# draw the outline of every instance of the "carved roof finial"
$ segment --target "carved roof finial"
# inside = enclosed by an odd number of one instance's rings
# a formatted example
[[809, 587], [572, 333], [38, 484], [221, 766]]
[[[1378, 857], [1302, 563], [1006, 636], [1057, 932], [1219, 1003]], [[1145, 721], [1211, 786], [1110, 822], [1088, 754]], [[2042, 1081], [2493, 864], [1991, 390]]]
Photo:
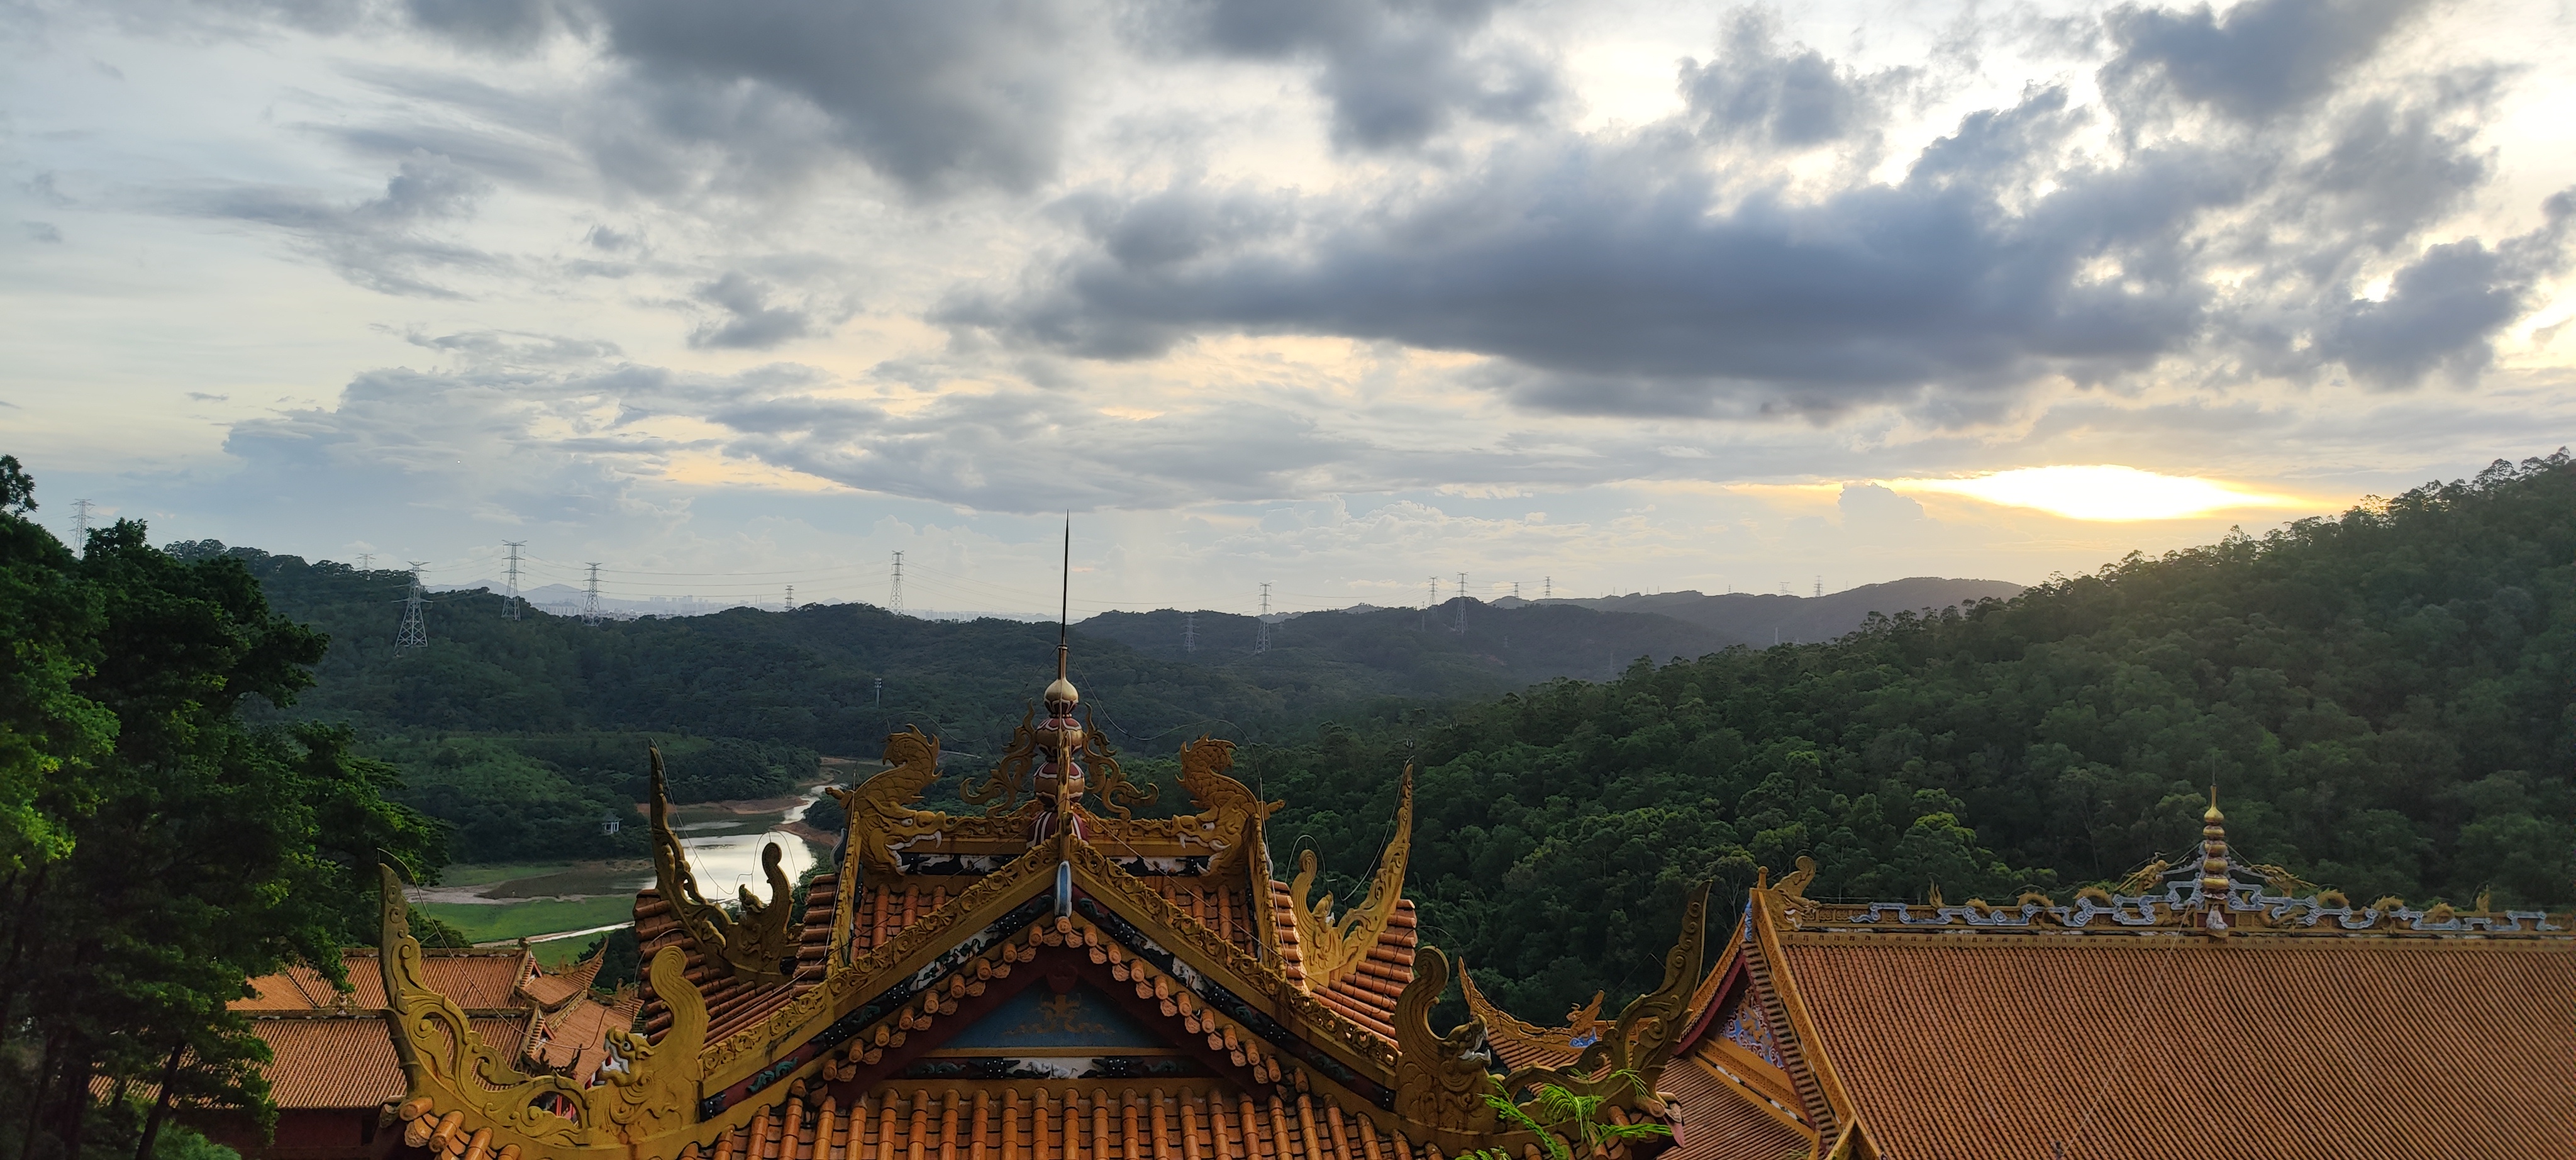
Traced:
[[2210, 792], [2210, 804], [2204, 814], [2202, 854], [2198, 884], [2201, 903], [2209, 929], [2224, 930], [2228, 924], [2223, 916], [2230, 891], [2228, 849], [2224, 827], [2225, 818], [2217, 803], [2217, 787], [2213, 785]]

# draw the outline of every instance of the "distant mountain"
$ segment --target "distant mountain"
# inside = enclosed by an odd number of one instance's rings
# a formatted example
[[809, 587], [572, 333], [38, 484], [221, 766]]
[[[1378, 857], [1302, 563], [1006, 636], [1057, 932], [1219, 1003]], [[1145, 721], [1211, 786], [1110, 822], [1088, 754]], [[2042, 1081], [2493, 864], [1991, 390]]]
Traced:
[[1147, 657], [1195, 665], [1306, 701], [1370, 694], [1435, 699], [1489, 695], [1563, 677], [1600, 681], [1615, 676], [1642, 656], [1660, 662], [1717, 651], [1732, 642], [1701, 626], [1660, 615], [1585, 609], [1564, 602], [1507, 608], [1479, 601], [1464, 601], [1453, 599], [1431, 609], [1362, 608], [1272, 618], [1267, 652], [1255, 653], [1260, 627], [1255, 617], [1213, 612], [1102, 613], [1075, 625], [1079, 635], [1114, 641]]
[[[1985, 599], [2009, 599], [2023, 592], [2023, 586], [2006, 581], [1917, 577], [1853, 588], [1819, 597], [1739, 593], [1712, 596], [1692, 591], [1584, 599], [1569, 598], [1527, 603], [1578, 607], [1606, 612], [1647, 613], [1678, 619], [1714, 632], [1723, 645], [1743, 644], [1762, 648], [1778, 643], [1831, 641], [1860, 627], [1871, 612], [1888, 614], [1949, 606]], [[1500, 605], [1517, 603], [1507, 597]]]

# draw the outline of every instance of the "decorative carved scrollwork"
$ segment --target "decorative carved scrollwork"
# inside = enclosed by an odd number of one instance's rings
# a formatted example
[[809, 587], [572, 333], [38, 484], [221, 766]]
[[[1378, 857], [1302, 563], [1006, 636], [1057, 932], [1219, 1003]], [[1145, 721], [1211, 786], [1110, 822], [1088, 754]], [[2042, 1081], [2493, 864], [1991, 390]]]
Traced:
[[[1035, 769], [1047, 758], [1041, 750], [1033, 704], [1025, 713], [1001, 759], [986, 778], [961, 788], [961, 797], [970, 804], [985, 805], [985, 816], [996, 818], [1012, 815], [1022, 796], [1030, 792]], [[1085, 711], [1082, 749], [1076, 760], [1086, 772], [1087, 793], [1096, 795], [1102, 809], [1122, 819], [1132, 818], [1134, 806], [1152, 805], [1159, 797], [1160, 786], [1138, 788], [1116, 760], [1115, 752], [1092, 722], [1091, 713]]]
[[460, 1114], [459, 1125], [465, 1133], [491, 1132], [490, 1151], [496, 1155], [515, 1145], [523, 1156], [634, 1144], [688, 1126], [700, 1074], [698, 1058], [706, 1026], [706, 1009], [700, 993], [686, 978], [686, 955], [675, 947], [663, 947], [652, 963], [652, 982], [676, 1018], [660, 1040], [652, 1043], [621, 1031], [608, 1032], [612, 1061], [601, 1069], [605, 1084], [588, 1089], [561, 1075], [525, 1075], [476, 1032], [461, 1007], [426, 983], [421, 947], [411, 935], [400, 881], [391, 867], [379, 867], [383, 895], [379, 961], [393, 1043], [406, 1075], [408, 1119], [419, 1120], [424, 1112]]
[[[1581, 1094], [1600, 1096], [1619, 1106], [1634, 1108], [1653, 1097], [1654, 1089], [1684, 1030], [1689, 1001], [1703, 970], [1705, 951], [1704, 933], [1710, 884], [1703, 883], [1694, 893], [1685, 909], [1680, 937], [1665, 958], [1665, 972], [1658, 988], [1628, 1003], [1611, 1029], [1591, 1043], [1571, 1064], [1563, 1067], [1532, 1067], [1516, 1070], [1502, 1084], [1514, 1094], [1544, 1080]], [[1812, 861], [1802, 860], [1802, 872], [1812, 866]]]
[[665, 946], [655, 954], [648, 973], [655, 992], [673, 1015], [673, 1021], [660, 1040], [648, 1044], [643, 1037], [618, 1028], [607, 1031], [607, 1043], [613, 1059], [624, 1064], [617, 1071], [602, 1070], [607, 1083], [589, 1090], [592, 1104], [629, 1144], [689, 1126], [702, 1076], [701, 1053], [709, 1020], [704, 998], [686, 977], [686, 956], [675, 946]]
[[1395, 1112], [1403, 1117], [1444, 1129], [1482, 1134], [1495, 1132], [1498, 1114], [1486, 1098], [1503, 1094], [1489, 1071], [1490, 1057], [1484, 1047], [1484, 1022], [1474, 1018], [1443, 1036], [1432, 1034], [1427, 1017], [1449, 979], [1449, 958], [1437, 948], [1426, 945], [1417, 951], [1414, 976], [1400, 995], [1393, 1016], [1398, 1052], [1395, 1071]]
[[784, 965], [791, 948], [792, 886], [782, 868], [783, 849], [773, 841], [765, 847], [762, 860], [771, 895], [765, 904], [743, 886], [738, 897], [743, 917], [738, 920], [703, 897], [688, 867], [685, 851], [669, 823], [669, 803], [663, 758], [656, 747], [651, 749], [651, 825], [658, 890], [690, 937], [706, 955], [726, 964], [736, 978], [754, 985], [784, 983], [789, 975]]
[[912, 727], [888, 737], [882, 756], [888, 767], [852, 789], [828, 788], [824, 791], [843, 807], [849, 838], [849, 857], [870, 873], [897, 879], [903, 872], [895, 849], [900, 842], [943, 831], [949, 819], [941, 813], [909, 808], [939, 776], [939, 741]]
[[1011, 813], [1020, 796], [1028, 792], [1033, 770], [1040, 756], [1033, 722], [1035, 707], [1033, 703], [1026, 710], [1003, 755], [989, 775], [981, 781], [969, 783], [961, 788], [960, 795], [966, 803], [986, 806], [985, 813], [988, 817], [1001, 817]]
[[1355, 972], [1384, 933], [1400, 900], [1408, 856], [1413, 804], [1413, 775], [1408, 765], [1402, 779], [1394, 834], [1378, 864], [1363, 903], [1337, 923], [1332, 913], [1332, 896], [1328, 894], [1310, 906], [1307, 899], [1319, 870], [1316, 854], [1311, 849], [1300, 854], [1300, 870], [1289, 888], [1304, 985], [1308, 991], [1320, 991]]
[[1214, 828], [1207, 841], [1216, 849], [1208, 873], [1211, 877], [1243, 871], [1259, 823], [1285, 802], [1262, 802], [1248, 787], [1227, 775], [1233, 764], [1234, 742], [1204, 736], [1183, 746], [1179, 757], [1181, 783], [1198, 807], [1197, 820]]

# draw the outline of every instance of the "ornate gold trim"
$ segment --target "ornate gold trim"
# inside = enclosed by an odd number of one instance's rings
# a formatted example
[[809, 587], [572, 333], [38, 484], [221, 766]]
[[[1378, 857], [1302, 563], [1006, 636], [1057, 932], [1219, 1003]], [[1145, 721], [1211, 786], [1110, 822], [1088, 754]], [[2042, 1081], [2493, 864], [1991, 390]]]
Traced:
[[903, 967], [966, 919], [999, 903], [1017, 901], [1006, 896], [1037, 878], [1044, 861], [1034, 849], [992, 873], [984, 875], [937, 910], [911, 924], [820, 985], [804, 991], [761, 1020], [706, 1048], [701, 1059], [709, 1075], [741, 1058], [762, 1054], [780, 1042], [800, 1042], [799, 1030], [817, 1018], [829, 1015], [836, 1004], [890, 985], [897, 968]]
[[[1034, 723], [1035, 705], [1029, 706], [1002, 757], [985, 779], [962, 786], [959, 796], [969, 804], [986, 805], [985, 815], [993, 819], [1013, 816], [1021, 795], [1030, 792], [1034, 771], [1043, 756]], [[1132, 818], [1133, 806], [1150, 805], [1159, 799], [1159, 785], [1139, 790], [1116, 759], [1116, 753], [1093, 723], [1093, 715], [1085, 710], [1081, 752], [1075, 760], [1086, 770], [1086, 793], [1096, 796], [1103, 809], [1123, 820]]]
[[[1215, 824], [1207, 841], [1214, 851], [1208, 873], [1212, 879], [1246, 868], [1260, 821], [1285, 805], [1284, 801], [1263, 803], [1247, 786], [1227, 775], [1234, 763], [1234, 742], [1204, 736], [1183, 746], [1179, 756], [1180, 782], [1198, 807], [1197, 819]], [[1252, 883], [1251, 899], [1259, 912], [1265, 913], [1270, 905], [1266, 875]]]
[[1393, 1016], [1398, 1052], [1395, 1071], [1395, 1113], [1400, 1117], [1447, 1130], [1478, 1134], [1494, 1133], [1498, 1115], [1486, 1097], [1504, 1094], [1487, 1069], [1490, 1061], [1484, 1047], [1485, 1025], [1474, 1017], [1442, 1037], [1431, 1032], [1427, 1017], [1449, 980], [1449, 958], [1438, 948], [1427, 945], [1418, 948], [1414, 978], [1401, 993]]
[[661, 1039], [648, 1045], [641, 1037], [613, 1029], [607, 1034], [610, 1062], [601, 1068], [602, 1084], [588, 1089], [561, 1075], [526, 1076], [481, 1038], [460, 1006], [425, 982], [422, 950], [411, 934], [400, 880], [390, 867], [380, 867], [382, 901], [379, 960], [391, 1038], [406, 1075], [407, 1095], [396, 1116], [407, 1123], [405, 1141], [416, 1148], [438, 1141], [448, 1153], [472, 1153], [476, 1140], [485, 1155], [548, 1154], [599, 1148], [624, 1148], [689, 1127], [699, 1074], [697, 1058], [707, 1022], [703, 998], [686, 977], [686, 955], [677, 947], [663, 947], [651, 964], [652, 982], [675, 1019]]
[[[843, 872], [853, 864], [888, 878], [900, 878], [903, 872], [896, 850], [899, 843], [942, 832], [949, 819], [941, 813], [908, 808], [939, 777], [940, 741], [924, 734], [915, 725], [887, 737], [882, 759], [888, 767], [851, 789], [827, 788], [823, 791], [841, 805], [845, 815], [849, 846]], [[843, 882], [843, 892], [848, 894], [857, 883]]]
[[762, 862], [772, 896], [763, 904], [747, 886], [739, 889], [740, 920], [704, 899], [687, 864], [684, 848], [669, 824], [669, 804], [663, 759], [657, 747], [650, 747], [651, 773], [650, 819], [658, 891], [690, 938], [706, 957], [724, 963], [736, 979], [754, 985], [785, 983], [789, 975], [788, 962], [791, 954], [792, 886], [782, 869], [783, 849], [774, 841], [765, 846]]
[[1402, 778], [1394, 833], [1373, 874], [1368, 892], [1360, 906], [1336, 923], [1332, 913], [1333, 897], [1328, 893], [1311, 906], [1306, 901], [1318, 872], [1318, 858], [1312, 849], [1300, 853], [1300, 870], [1290, 886], [1293, 921], [1298, 940], [1304, 988], [1310, 992], [1323, 990], [1356, 972], [1383, 935], [1401, 898], [1408, 856], [1413, 806], [1413, 770], [1408, 764]]

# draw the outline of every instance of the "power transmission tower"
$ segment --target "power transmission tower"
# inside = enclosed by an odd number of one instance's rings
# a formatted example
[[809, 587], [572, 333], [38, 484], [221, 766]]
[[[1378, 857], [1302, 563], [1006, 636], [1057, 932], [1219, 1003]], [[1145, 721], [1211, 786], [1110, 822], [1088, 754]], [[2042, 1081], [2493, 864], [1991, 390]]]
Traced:
[[508, 619], [515, 621], [521, 619], [520, 567], [522, 559], [521, 552], [525, 541], [504, 541], [509, 551], [506, 567], [506, 614]]
[[1543, 599], [1552, 600], [1552, 576], [1543, 577]]
[[360, 571], [372, 571], [372, 560], [375, 553], [360, 553]]
[[786, 588], [784, 611], [793, 612], [796, 606], [794, 586], [790, 583]]
[[888, 609], [894, 614], [900, 616], [905, 615], [905, 611], [902, 578], [904, 552], [895, 550], [892, 554], [892, 574], [890, 595]]
[[1195, 612], [1185, 613], [1183, 643], [1184, 653], [1194, 653], [1196, 647]]
[[1813, 592], [1813, 596], [1817, 598], [1821, 598], [1822, 594], [1821, 576], [1819, 574], [1815, 579]]
[[1520, 600], [1520, 582], [1514, 581], [1512, 584], [1512, 597], [1516, 602]]
[[1463, 635], [1466, 630], [1466, 618], [1468, 601], [1467, 584], [1468, 573], [1462, 572], [1458, 574], [1458, 603], [1454, 632]]
[[1427, 633], [1430, 613], [1437, 605], [1437, 596], [1438, 576], [1427, 577], [1426, 586], [1426, 601], [1423, 611], [1422, 630]]
[[600, 562], [588, 562], [588, 578], [585, 593], [585, 601], [580, 617], [586, 625], [596, 626], [602, 622], [603, 616], [600, 605], [599, 582], [598, 573], [601, 566]]
[[1272, 586], [1271, 582], [1261, 582], [1260, 610], [1257, 621], [1256, 655], [1266, 653], [1270, 645], [1270, 591]]
[[92, 517], [93, 501], [85, 498], [74, 500], [75, 514], [75, 541], [74, 546], [76, 550], [84, 548]]
[[424, 649], [428, 643], [423, 615], [424, 593], [419, 574], [426, 562], [413, 561], [410, 565], [410, 580], [404, 613], [395, 642], [396, 650]]

